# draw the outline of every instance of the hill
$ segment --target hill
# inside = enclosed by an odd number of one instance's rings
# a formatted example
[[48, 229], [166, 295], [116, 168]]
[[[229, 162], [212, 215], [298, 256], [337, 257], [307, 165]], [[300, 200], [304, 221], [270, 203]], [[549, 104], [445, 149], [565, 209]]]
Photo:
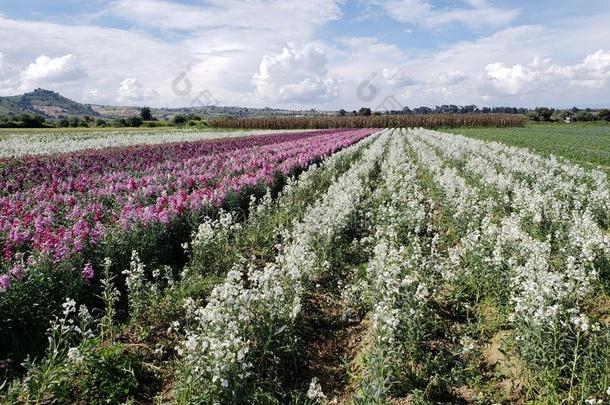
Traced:
[[[13, 114], [34, 113], [51, 119], [69, 116], [83, 116], [100, 117], [113, 119], [130, 117], [139, 114], [141, 106], [123, 106], [93, 105], [80, 103], [67, 98], [56, 92], [43, 89], [37, 89], [25, 94], [16, 96], [0, 97], [0, 116], [5, 116]], [[152, 108], [153, 115], [160, 119], [169, 119], [177, 114], [195, 114], [204, 119], [228, 117], [253, 117], [286, 116], [314, 116], [334, 114], [334, 112], [323, 112], [315, 110], [295, 110], [264, 108], [251, 108], [232, 106], [211, 106], [204, 106], [177, 108]]]
[[35, 89], [34, 91], [16, 96], [0, 97], [0, 115], [4, 115], [28, 113], [33, 113], [41, 115], [47, 118], [56, 118], [64, 116], [76, 115], [80, 116], [89, 115], [95, 117], [102, 116], [87, 104], [82, 104], [67, 98], [53, 91], [42, 89]]

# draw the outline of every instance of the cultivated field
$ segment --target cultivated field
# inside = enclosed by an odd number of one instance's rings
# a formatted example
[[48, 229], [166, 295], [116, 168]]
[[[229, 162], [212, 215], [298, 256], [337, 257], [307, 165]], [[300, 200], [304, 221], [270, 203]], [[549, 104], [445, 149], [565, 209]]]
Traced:
[[270, 129], [332, 128], [373, 128], [396, 127], [423, 127], [428, 128], [451, 127], [520, 127], [525, 125], [525, 116], [516, 114], [484, 114], [440, 114], [406, 115], [338, 116], [306, 117], [278, 117], [256, 118], [223, 118], [210, 121], [210, 125], [216, 128]]
[[456, 133], [488, 141], [498, 141], [512, 146], [527, 147], [546, 155], [553, 154], [564, 157], [584, 166], [592, 168], [598, 167], [610, 174], [610, 124], [602, 122], [594, 123], [574, 123], [569, 125], [561, 124], [531, 124], [521, 128], [457, 128], [450, 130]]
[[[565, 160], [509, 146], [420, 128], [309, 131], [222, 139], [182, 138], [183, 133], [141, 146], [140, 138], [101, 149], [65, 146], [70, 153], [56, 153], [61, 140], [53, 139], [40, 155], [0, 159], [0, 240], [3, 256], [0, 274], [0, 364], [7, 380], [0, 391], [0, 400], [9, 403], [125, 403], [230, 404], [382, 404], [605, 403], [610, 401], [610, 194], [606, 173]], [[482, 130], [469, 135], [484, 136], [501, 130]]]
[[261, 130], [222, 131], [214, 130], [205, 131], [197, 130], [160, 128], [151, 130], [133, 129], [80, 130], [52, 129], [39, 130], [33, 129], [17, 131], [11, 130], [0, 131], [0, 158], [17, 157], [28, 155], [45, 155], [72, 152], [83, 150], [123, 147], [137, 145], [151, 145], [227, 138], [242, 137], [265, 134], [279, 133], [279, 131]]

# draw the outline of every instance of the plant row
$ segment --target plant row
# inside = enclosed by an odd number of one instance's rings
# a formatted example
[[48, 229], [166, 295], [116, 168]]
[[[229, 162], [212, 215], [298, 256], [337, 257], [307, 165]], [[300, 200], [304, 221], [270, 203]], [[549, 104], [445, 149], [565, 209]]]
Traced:
[[[320, 165], [314, 164], [296, 179], [289, 180], [277, 197], [273, 198], [269, 191], [260, 198], [250, 197], [247, 219], [238, 213], [222, 210], [209, 214], [193, 234], [190, 243], [184, 245], [190, 260], [179, 273], [165, 266], [150, 271], [134, 250], [126, 272], [126, 292], [116, 289], [116, 279], [109, 273], [111, 259], [105, 260], [105, 272], [102, 285], [103, 311], [92, 318], [85, 306], [68, 299], [64, 312], [53, 321], [49, 332], [50, 344], [43, 360], [26, 364], [26, 377], [13, 382], [5, 399], [20, 402], [38, 402], [51, 401], [68, 402], [80, 400], [90, 403], [124, 400], [137, 394], [138, 390], [148, 391], [159, 379], [174, 377], [173, 361], [166, 356], [176, 355], [172, 347], [184, 338], [182, 326], [191, 325], [182, 321], [185, 316], [193, 316], [189, 308], [195, 305], [202, 305], [210, 299], [210, 288], [223, 280], [224, 276], [232, 267], [241, 265], [249, 260], [262, 265], [275, 259], [278, 244], [288, 237], [292, 228], [305, 214], [309, 206], [319, 200], [334, 181], [360, 160], [363, 153], [377, 137], [371, 137], [328, 157]], [[117, 304], [119, 295], [128, 302], [128, 319], [120, 315], [123, 310]], [[132, 345], [124, 344], [125, 339], [133, 342], [135, 333], [138, 337]], [[134, 353], [133, 347], [143, 348]], [[119, 318], [123, 319], [122, 324], [116, 324]], [[146, 368], [142, 364], [155, 364]], [[165, 394], [160, 393], [159, 401]]]
[[[545, 158], [525, 150], [424, 130], [410, 132], [409, 141], [424, 170], [431, 176], [431, 190], [436, 189], [439, 202], [444, 209], [446, 257], [438, 268], [446, 289], [447, 299], [466, 319], [462, 337], [470, 362], [479, 366], [495, 368], [501, 378], [485, 387], [491, 401], [505, 401], [520, 398], [538, 399], [544, 403], [599, 401], [607, 398], [609, 368], [607, 348], [610, 336], [610, 327], [603, 309], [607, 298], [610, 240], [607, 234], [609, 197], [606, 177], [601, 172], [585, 170], [555, 158]], [[502, 381], [510, 387], [502, 390]]]
[[[0, 322], [0, 357], [20, 361], [27, 353], [39, 353], [44, 342], [44, 333], [48, 320], [67, 296], [87, 300], [90, 305], [98, 303], [100, 272], [105, 257], [113, 257], [112, 273], [119, 274], [129, 262], [132, 250], [137, 250], [144, 263], [183, 266], [185, 257], [179, 246], [188, 240], [203, 218], [223, 206], [241, 217], [247, 209], [249, 195], [262, 196], [268, 186], [274, 196], [289, 176], [298, 174], [309, 165], [368, 136], [372, 130], [324, 131], [252, 137], [237, 139], [111, 149], [45, 157], [34, 157], [11, 160], [2, 169], [0, 208], [0, 240], [3, 256], [0, 278], [0, 308], [5, 315]], [[117, 279], [120, 288], [124, 288], [124, 277]]]
[[47, 132], [9, 133], [0, 135], [0, 158], [11, 158], [32, 155], [50, 155], [87, 150], [124, 147], [136, 145], [149, 145], [197, 141], [215, 139], [220, 139], [269, 134], [269, 130], [263, 131], [241, 131], [183, 130], [167, 128], [163, 130], [143, 131], [65, 131]]
[[519, 127], [525, 125], [525, 119], [522, 115], [500, 114], [429, 114], [427, 115], [389, 115], [355, 116], [296, 117], [246, 118], [224, 118], [211, 121], [210, 126], [217, 128], [268, 129], [297, 129], [310, 128], [314, 129], [327, 128], [377, 128], [400, 127], [423, 127], [427, 128], [476, 126], [477, 127]]

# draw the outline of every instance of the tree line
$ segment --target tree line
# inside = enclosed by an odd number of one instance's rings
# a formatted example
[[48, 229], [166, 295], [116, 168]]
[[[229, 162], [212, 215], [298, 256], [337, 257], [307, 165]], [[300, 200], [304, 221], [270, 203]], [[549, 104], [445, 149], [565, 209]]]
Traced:
[[[512, 107], [484, 107], [480, 108], [475, 105], [458, 106], [454, 105], [443, 105], [432, 108], [423, 106], [414, 108], [406, 107], [400, 110], [374, 111], [367, 107], [349, 112], [343, 109], [339, 110], [335, 115], [341, 117], [402, 116], [489, 115], [508, 115], [523, 116], [532, 121], [543, 122], [580, 122], [604, 120], [610, 122], [610, 110], [606, 109], [598, 110], [573, 108], [569, 109], [558, 109], [543, 107], [539, 107], [532, 109]], [[238, 119], [233, 117], [220, 118], [209, 122], [196, 114], [176, 114], [171, 119], [163, 120], [154, 117], [149, 107], [143, 107], [138, 114], [127, 117], [115, 119], [97, 118], [86, 115], [78, 116], [61, 117], [56, 119], [48, 119], [39, 114], [29, 113], [0, 117], [0, 128], [60, 128], [113, 127], [117, 128], [130, 127], [163, 127], [168, 126], [205, 127], [209, 125], [217, 127], [225, 127], [229, 124], [236, 125]], [[261, 117], [259, 118], [242, 118], [240, 122], [252, 122], [257, 128], [260, 122], [250, 120], [273, 120], [279, 117]], [[308, 117], [307, 126], [314, 122], [318, 122], [322, 125], [327, 125], [324, 119], [332, 116], [327, 115], [318, 117]], [[291, 117], [287, 116], [278, 121], [283, 123], [287, 120], [291, 120], [295, 123], [302, 122], [304, 117]], [[268, 124], [288, 128], [294, 125], [282, 124]], [[360, 121], [353, 121], [357, 126]]]
[[13, 114], [6, 116], [0, 116], [0, 128], [89, 128], [96, 127], [100, 128], [109, 127], [119, 128], [132, 127], [155, 127], [176, 126], [203, 127], [207, 126], [207, 121], [203, 120], [202, 117], [196, 114], [177, 114], [168, 120], [160, 120], [153, 116], [150, 107], [143, 107], [138, 114], [127, 117], [114, 119], [100, 118], [96, 118], [88, 115], [60, 117], [56, 119], [48, 119], [41, 115], [33, 113]]

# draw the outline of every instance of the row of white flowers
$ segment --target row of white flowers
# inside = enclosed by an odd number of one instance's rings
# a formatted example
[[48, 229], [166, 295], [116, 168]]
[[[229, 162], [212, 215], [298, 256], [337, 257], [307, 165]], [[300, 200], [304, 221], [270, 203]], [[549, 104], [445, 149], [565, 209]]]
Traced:
[[[563, 372], [572, 383], [576, 379], [581, 359], [595, 356], [597, 342], [609, 334], [608, 327], [594, 321], [583, 308], [586, 299], [598, 291], [603, 281], [599, 279], [599, 266], [607, 266], [610, 258], [610, 238], [607, 233], [610, 196], [605, 175], [597, 171], [588, 171], [554, 157], [546, 158], [524, 150], [421, 129], [410, 132], [411, 144], [444, 193], [448, 204], [465, 224], [462, 228], [461, 239], [450, 251], [442, 273], [457, 286], [478, 289], [472, 294], [480, 298], [486, 296], [512, 308], [511, 321], [516, 333], [514, 337], [520, 342], [518, 350], [540, 375], [547, 371], [555, 377]], [[599, 369], [586, 371], [592, 375], [600, 373]], [[599, 392], [589, 386], [583, 392]]]
[[371, 344], [366, 353], [360, 390], [356, 394], [358, 402], [365, 403], [381, 403], [388, 399], [390, 389], [404, 370], [406, 363], [416, 361], [413, 357], [420, 349], [430, 311], [429, 305], [431, 282], [429, 267], [435, 256], [432, 252], [434, 241], [431, 226], [431, 213], [429, 201], [419, 184], [417, 168], [410, 160], [406, 146], [405, 130], [396, 130], [390, 144], [388, 156], [381, 166], [382, 183], [376, 191], [376, 201], [378, 205], [374, 208], [374, 231], [369, 241], [364, 242], [373, 246], [373, 255], [366, 267], [365, 275], [356, 279], [351, 287], [346, 290], [345, 295], [349, 300], [362, 303], [366, 310], [371, 310]]
[[187, 339], [179, 349], [182, 359], [182, 364], [177, 393], [178, 402], [230, 403], [243, 394], [244, 381], [261, 358], [274, 358], [274, 349], [282, 350], [291, 341], [293, 324], [301, 309], [301, 301], [305, 292], [326, 267], [322, 252], [332, 241], [332, 237], [349, 224], [350, 217], [361, 207], [359, 203], [366, 195], [368, 186], [377, 163], [381, 159], [389, 136], [389, 132], [384, 132], [363, 152], [360, 160], [334, 182], [316, 204], [309, 208], [301, 221], [294, 224], [291, 234], [284, 236], [285, 244], [278, 247], [279, 253], [274, 263], [269, 263], [263, 269], [251, 264], [245, 269], [239, 265], [229, 272], [224, 283], [213, 290], [205, 307], [195, 307], [190, 300], [186, 306], [192, 320], [187, 327]]
[[88, 131], [40, 132], [19, 132], [4, 134], [0, 134], [0, 157], [17, 157], [27, 155], [44, 155], [80, 151], [78, 150], [99, 149], [114, 147], [124, 147], [134, 145], [146, 145], [197, 141], [201, 140], [227, 138], [286, 132], [277, 130], [225, 131], [210, 130], [206, 131], [199, 130], [164, 129], [160, 130], [139, 131], [131, 130]]
[[525, 210], [539, 222], [545, 219], [549, 221], [569, 220], [569, 211], [591, 211], [600, 222], [607, 222], [610, 208], [610, 191], [605, 172], [597, 170], [586, 170], [578, 166], [552, 156], [547, 158], [522, 148], [516, 148], [493, 142], [484, 142], [456, 135], [449, 135], [438, 132], [420, 129], [413, 132], [423, 135], [430, 144], [441, 149], [446, 156], [467, 163], [467, 169], [481, 176], [484, 181], [506, 190], [507, 186], [511, 188], [513, 204]]
[[[528, 308], [531, 315], [549, 312], [540, 306], [543, 302], [555, 309], [557, 302], [564, 302], [566, 293], [571, 296], [573, 305], [577, 305], [586, 295], [592, 292], [598, 276], [595, 261], [610, 259], [610, 238], [604, 232], [600, 224], [604, 225], [610, 200], [607, 181], [600, 180], [599, 173], [586, 171], [553, 158], [546, 159], [523, 150], [492, 143], [486, 143], [465, 138], [431, 131], [419, 130], [417, 136], [422, 136], [426, 142], [448, 157], [464, 163], [464, 172], [476, 176], [483, 188], [494, 190], [498, 198], [495, 204], [507, 206], [513, 214], [504, 222], [512, 225], [500, 227], [499, 245], [507, 241], [521, 240], [523, 245], [516, 253], [520, 255], [528, 251], [527, 247], [541, 246], [531, 253], [532, 262], [545, 269], [547, 278], [541, 279], [538, 271], [528, 272], [518, 267], [514, 281], [516, 310], [518, 314]], [[556, 280], [555, 287], [535, 300], [539, 306], [533, 306], [533, 296], [549, 287], [549, 280]], [[483, 233], [496, 234], [492, 220], [484, 221]], [[495, 264], [513, 263], [507, 258], [496, 252]], [[522, 230], [532, 223], [537, 229], [532, 237]], [[550, 265], [552, 259], [560, 264]], [[544, 219], [545, 227], [538, 226]], [[533, 236], [538, 236], [541, 240], [536, 240]], [[522, 304], [529, 301], [529, 306]]]

